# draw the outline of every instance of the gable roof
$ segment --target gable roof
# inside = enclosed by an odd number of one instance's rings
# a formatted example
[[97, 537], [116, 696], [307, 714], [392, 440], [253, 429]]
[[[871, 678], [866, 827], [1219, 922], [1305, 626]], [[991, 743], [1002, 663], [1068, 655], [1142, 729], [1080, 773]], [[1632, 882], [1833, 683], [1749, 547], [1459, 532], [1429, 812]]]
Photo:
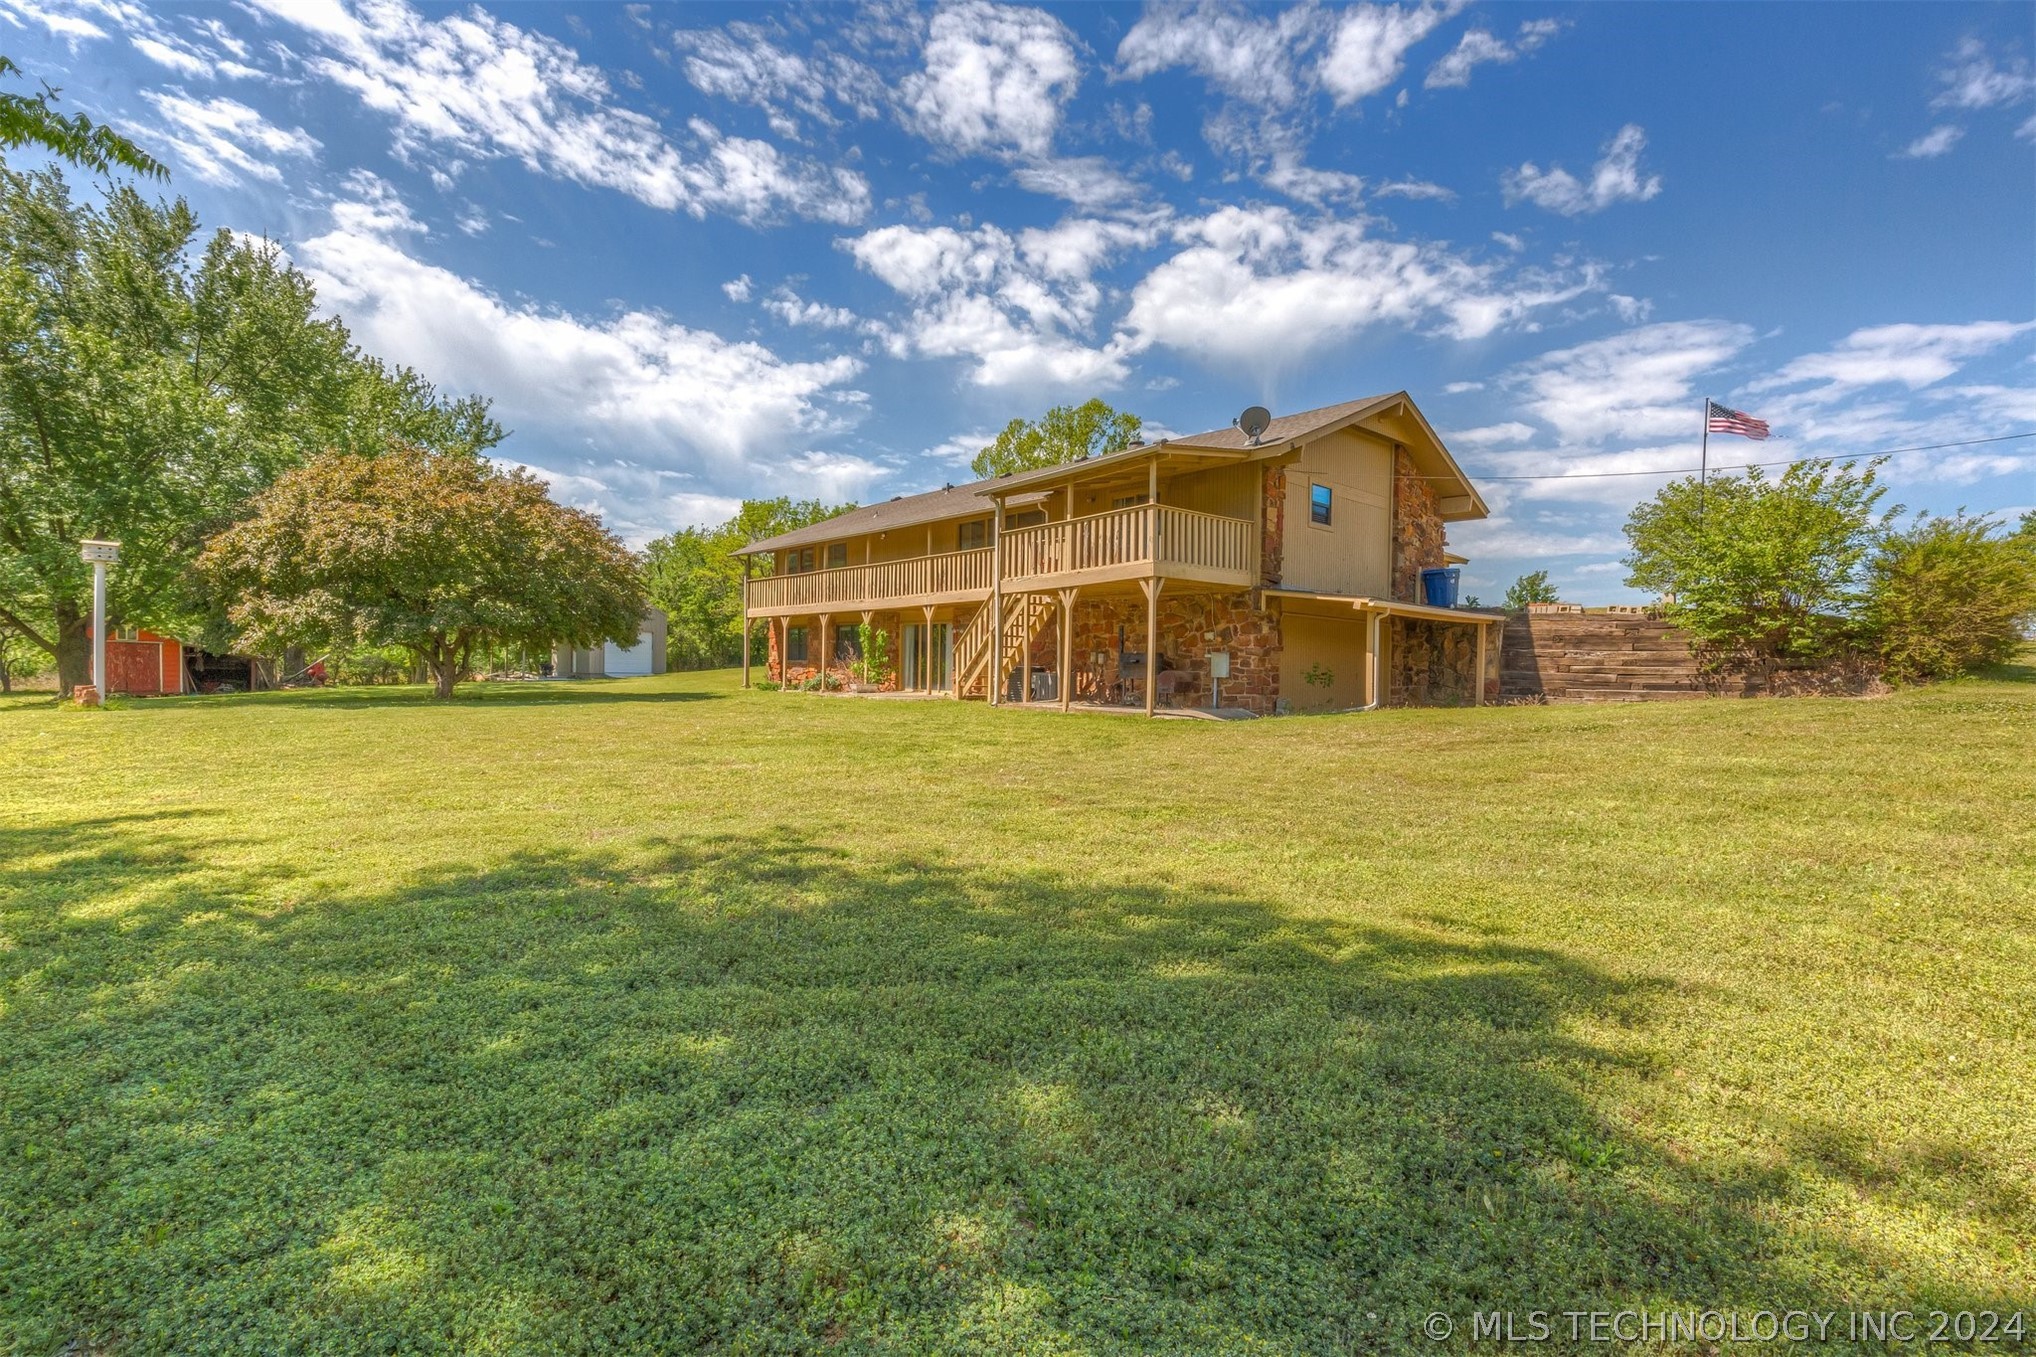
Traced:
[[748, 544], [732, 553], [739, 556], [835, 541], [850, 537], [954, 519], [985, 516], [993, 511], [980, 492], [996, 483], [997, 478], [950, 486], [921, 494], [897, 497], [844, 513], [812, 525]]

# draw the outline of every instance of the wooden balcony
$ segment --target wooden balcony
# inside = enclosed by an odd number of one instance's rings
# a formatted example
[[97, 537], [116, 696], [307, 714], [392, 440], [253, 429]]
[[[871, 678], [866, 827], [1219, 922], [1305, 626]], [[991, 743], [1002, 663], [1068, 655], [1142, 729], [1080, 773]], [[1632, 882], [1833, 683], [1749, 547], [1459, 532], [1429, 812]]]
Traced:
[[1004, 532], [1001, 587], [1008, 593], [1156, 577], [1241, 587], [1255, 585], [1260, 577], [1255, 522], [1150, 503]]
[[985, 548], [874, 564], [752, 578], [748, 585], [748, 613], [752, 616], [807, 614], [836, 610], [843, 612], [983, 601], [991, 591], [992, 551]]

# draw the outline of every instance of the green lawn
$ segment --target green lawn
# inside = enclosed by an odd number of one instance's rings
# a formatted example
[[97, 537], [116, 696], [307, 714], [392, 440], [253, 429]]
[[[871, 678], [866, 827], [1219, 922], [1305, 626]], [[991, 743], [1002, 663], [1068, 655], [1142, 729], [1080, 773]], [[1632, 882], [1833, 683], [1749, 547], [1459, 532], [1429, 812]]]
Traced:
[[732, 675], [486, 689], [443, 707], [415, 689], [148, 701], [90, 714], [17, 697], [0, 713], [0, 1352], [1436, 1352], [1419, 1325], [1430, 1310], [1662, 1307], [2036, 1309], [2036, 668], [1886, 698], [1428, 711], [1218, 725], [738, 691]]

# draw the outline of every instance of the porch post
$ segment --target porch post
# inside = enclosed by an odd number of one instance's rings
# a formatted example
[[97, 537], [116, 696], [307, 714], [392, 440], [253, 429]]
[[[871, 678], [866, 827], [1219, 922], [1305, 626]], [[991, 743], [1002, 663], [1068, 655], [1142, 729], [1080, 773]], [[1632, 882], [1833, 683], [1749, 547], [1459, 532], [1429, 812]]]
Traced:
[[751, 621], [749, 605], [750, 559], [746, 554], [743, 558], [742, 600], [743, 611], [741, 668], [742, 672], [742, 687], [746, 690], [750, 687], [751, 647]]
[[992, 592], [990, 600], [990, 636], [988, 640], [988, 657], [986, 663], [986, 698], [989, 706], [1001, 705], [1002, 590], [1001, 585], [1002, 541], [1004, 510], [1002, 499], [997, 499], [995, 505], [991, 544], [992, 554]]
[[1147, 626], [1145, 665], [1145, 714], [1149, 717], [1154, 715], [1156, 708], [1156, 686], [1158, 667], [1157, 647], [1158, 635], [1157, 605], [1166, 580], [1160, 577], [1154, 576], [1139, 581], [1146, 600]]
[[821, 680], [815, 692], [824, 694], [830, 651], [828, 647], [828, 625], [831, 615], [827, 614], [818, 614], [819, 646], [817, 657], [818, 673]]
[[1032, 594], [1021, 595], [1019, 634], [1021, 654], [1020, 663], [1020, 675], [1021, 679], [1019, 703], [1025, 706], [1031, 699], [1031, 681], [1032, 669], [1030, 657], [1031, 652]]
[[[864, 629], [874, 631], [873, 622], [874, 612], [869, 610], [863, 610], [862, 615]], [[861, 655], [864, 683], [869, 681], [869, 656], [865, 650]], [[863, 643], [864, 638], [859, 635], [858, 640], [859, 646]]]
[[920, 641], [921, 656], [920, 671], [924, 690], [930, 695], [934, 690], [931, 671], [933, 654], [932, 629], [935, 605], [922, 605], [924, 620]]
[[1072, 614], [1078, 588], [1070, 587], [1060, 591], [1060, 613], [1058, 633], [1058, 674], [1059, 704], [1062, 711], [1068, 711], [1071, 701], [1072, 655]]
[[1475, 687], [1474, 706], [1483, 706], [1485, 701], [1485, 676], [1488, 653], [1489, 623], [1481, 620], [1477, 625]]
[[1369, 707], [1378, 706], [1380, 701], [1380, 615], [1375, 611], [1367, 611], [1366, 618], [1365, 682], [1365, 705]]

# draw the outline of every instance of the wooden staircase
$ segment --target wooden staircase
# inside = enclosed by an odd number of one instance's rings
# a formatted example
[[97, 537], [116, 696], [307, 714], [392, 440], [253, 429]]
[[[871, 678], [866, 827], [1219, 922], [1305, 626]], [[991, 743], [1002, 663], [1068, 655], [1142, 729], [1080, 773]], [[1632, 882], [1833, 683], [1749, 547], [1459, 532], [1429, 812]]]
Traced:
[[1028, 593], [1005, 598], [1001, 644], [995, 647], [997, 661], [993, 666], [990, 639], [992, 609], [987, 603], [976, 612], [958, 634], [954, 645], [958, 696], [987, 698], [992, 675], [1008, 673], [1058, 610], [1048, 595]]

